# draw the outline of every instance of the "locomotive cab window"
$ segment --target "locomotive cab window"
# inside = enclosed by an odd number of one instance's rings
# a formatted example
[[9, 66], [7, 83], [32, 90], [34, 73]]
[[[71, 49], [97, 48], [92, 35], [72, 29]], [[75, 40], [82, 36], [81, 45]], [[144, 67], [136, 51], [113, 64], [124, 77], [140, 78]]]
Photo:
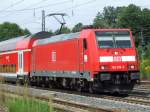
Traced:
[[130, 36], [129, 32], [95, 32], [97, 40], [98, 46], [101, 48], [130, 48], [132, 47], [131, 42]]

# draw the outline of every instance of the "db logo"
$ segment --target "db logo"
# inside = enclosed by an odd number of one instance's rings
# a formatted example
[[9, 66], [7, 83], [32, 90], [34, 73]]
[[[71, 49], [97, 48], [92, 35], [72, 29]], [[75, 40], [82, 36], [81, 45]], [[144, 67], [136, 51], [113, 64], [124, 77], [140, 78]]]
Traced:
[[121, 61], [121, 56], [114, 56], [113, 59], [114, 62], [118, 62]]
[[9, 62], [10, 61], [9, 56], [6, 56], [6, 60]]

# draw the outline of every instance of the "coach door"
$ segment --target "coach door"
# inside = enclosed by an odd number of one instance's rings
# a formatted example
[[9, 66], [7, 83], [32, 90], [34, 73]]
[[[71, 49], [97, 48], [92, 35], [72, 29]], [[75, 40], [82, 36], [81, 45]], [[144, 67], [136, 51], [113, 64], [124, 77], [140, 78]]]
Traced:
[[18, 54], [18, 75], [23, 75], [24, 71], [23, 68], [24, 68], [23, 64], [24, 66], [23, 62], [24, 64], [23, 55], [23, 51], [19, 51]]

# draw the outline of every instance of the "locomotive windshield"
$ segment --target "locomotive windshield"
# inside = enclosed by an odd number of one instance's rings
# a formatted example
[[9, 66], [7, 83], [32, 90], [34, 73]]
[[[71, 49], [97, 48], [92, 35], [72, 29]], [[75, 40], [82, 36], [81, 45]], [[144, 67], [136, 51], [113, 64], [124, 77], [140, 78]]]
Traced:
[[95, 32], [98, 44], [99, 47], [102, 48], [131, 48], [131, 43], [130, 36], [129, 32]]

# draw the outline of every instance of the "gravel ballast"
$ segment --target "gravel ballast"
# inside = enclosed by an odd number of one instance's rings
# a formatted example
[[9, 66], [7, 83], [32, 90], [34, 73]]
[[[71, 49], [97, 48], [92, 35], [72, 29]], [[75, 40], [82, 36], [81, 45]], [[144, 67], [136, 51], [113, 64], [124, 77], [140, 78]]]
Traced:
[[52, 91], [47, 90], [43, 90], [39, 89], [31, 88], [26, 89], [22, 87], [14, 86], [12, 85], [2, 84], [1, 83], [0, 88], [6, 91], [14, 92], [18, 92], [22, 93], [27, 92], [30, 94], [34, 95], [35, 96], [40, 96], [40, 95], [45, 97], [49, 97], [52, 96], [56, 98], [59, 98], [64, 100], [77, 102], [79, 103], [83, 103], [94, 107], [98, 107], [106, 109], [121, 109], [128, 110], [128, 112], [150, 112], [150, 106], [148, 106], [137, 104], [128, 103], [120, 101], [117, 101], [106, 99], [94, 97], [90, 97], [86, 96], [78, 95], [65, 93]]

